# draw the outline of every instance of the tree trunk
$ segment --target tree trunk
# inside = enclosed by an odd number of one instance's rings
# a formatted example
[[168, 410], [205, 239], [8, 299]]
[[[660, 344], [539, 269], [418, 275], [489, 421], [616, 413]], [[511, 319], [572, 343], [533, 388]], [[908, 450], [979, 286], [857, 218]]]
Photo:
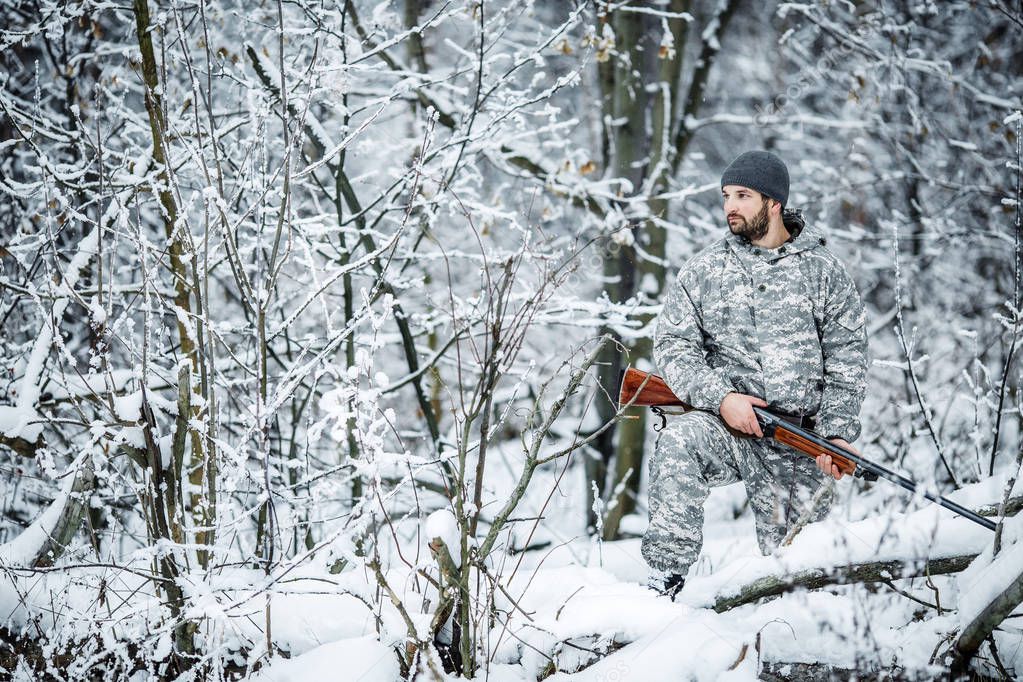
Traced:
[[[632, 197], [641, 189], [646, 170], [643, 160], [648, 155], [649, 143], [646, 124], [647, 94], [645, 88], [646, 56], [640, 43], [645, 33], [644, 15], [637, 12], [614, 11], [609, 18], [614, 31], [617, 54], [612, 68], [600, 70], [605, 108], [604, 119], [614, 121], [608, 135], [610, 143], [606, 175], [632, 187], [623, 187]], [[637, 477], [642, 458], [642, 438], [636, 441], [637, 433], [642, 434], [645, 420], [642, 416], [637, 420], [628, 420], [621, 430], [618, 442], [624, 444], [625, 452], [616, 452], [615, 443], [616, 429], [609, 429], [596, 445], [600, 456], [587, 458], [588, 527], [595, 528], [597, 523], [594, 507], [594, 492], [606, 502], [622, 474], [632, 467]], [[628, 300], [635, 294], [637, 273], [637, 255], [630, 243], [640, 228], [639, 223], [631, 222], [620, 227], [630, 233], [619, 239], [607, 240], [603, 250], [603, 270], [604, 292], [608, 300], [617, 305]], [[608, 344], [599, 361], [599, 376], [603, 389], [611, 399], [597, 402], [601, 424], [609, 421], [617, 410], [618, 374], [626, 362], [617, 344]], [[622, 509], [612, 503], [612, 529], [605, 526], [604, 537], [616, 536]], [[623, 460], [615, 465], [616, 476], [610, 479], [607, 475], [616, 454]], [[614, 329], [605, 326], [600, 333], [609, 334], [618, 342], [621, 338]]]
[[[638, 304], [655, 303], [663, 296], [667, 274], [666, 253], [668, 202], [664, 197], [693, 137], [685, 121], [699, 112], [709, 74], [719, 52], [721, 40], [738, 5], [738, 0], [727, 0], [716, 7], [708, 21], [698, 59], [694, 63], [685, 102], [678, 96], [688, 23], [679, 17], [666, 20], [668, 35], [663, 32], [664, 23], [639, 12], [612, 11], [609, 18], [614, 29], [616, 56], [612, 69], [598, 62], [598, 75], [603, 95], [604, 119], [614, 122], [606, 135], [606, 173], [629, 182], [630, 197], [645, 197], [647, 217], [622, 227], [631, 231], [632, 242], [617, 240], [604, 252], [604, 293], [612, 303], [623, 303], [635, 297]], [[645, 453], [646, 415], [640, 412], [638, 419], [628, 420], [598, 441], [599, 457], [589, 457], [586, 468], [587, 482], [595, 482], [597, 491], [608, 504], [602, 532], [604, 539], [616, 538], [621, 518], [634, 510]], [[643, 338], [625, 344], [626, 360], [613, 345], [601, 360], [601, 386], [613, 400], [599, 407], [603, 421], [613, 412], [618, 373], [626, 362], [632, 363], [652, 357], [652, 315], [640, 315], [635, 319], [647, 333]], [[669, 10], [676, 17], [690, 11], [690, 0], [671, 0]], [[588, 526], [595, 526], [592, 488], [589, 484]], [[635, 212], [630, 205], [623, 205], [623, 213]]]
[[[144, 98], [149, 120], [153, 146], [152, 157], [156, 167], [160, 189], [158, 194], [165, 231], [169, 244], [169, 257], [172, 280], [174, 284], [174, 307], [179, 311], [177, 326], [179, 343], [182, 353], [190, 363], [194, 377], [201, 373], [198, 350], [185, 325], [185, 320], [192, 317], [192, 288], [189, 283], [193, 281], [186, 256], [187, 244], [177, 227], [178, 209], [172, 187], [172, 180], [166, 157], [166, 121], [158, 68], [153, 43], [148, 0], [134, 0], [133, 8], [142, 64], [142, 76], [145, 88]], [[211, 484], [206, 475], [203, 435], [196, 429], [190, 428], [191, 451], [189, 461], [189, 480], [196, 490], [202, 490], [204, 485]], [[201, 494], [193, 493], [191, 501], [196, 524], [204, 529], [212, 526], [213, 521]], [[206, 530], [196, 532], [196, 544], [212, 543], [212, 533]], [[205, 417], [197, 406], [206, 401], [193, 400], [190, 418], [199, 421]], [[207, 558], [205, 552], [199, 552], [200, 563], [205, 566]], [[215, 497], [215, 490], [207, 490], [211, 506]]]
[[[671, 141], [673, 122], [677, 114], [677, 90], [680, 78], [687, 22], [679, 17], [667, 20], [669, 36], [662, 36], [655, 63], [647, 70], [652, 71], [656, 68], [655, 90], [651, 99], [650, 151], [649, 155], [650, 175], [647, 203], [647, 218], [636, 232], [639, 257], [635, 258], [635, 286], [632, 292], [641, 304], [655, 304], [662, 298], [667, 273], [666, 252], [667, 232], [663, 222], [668, 218], [668, 201], [660, 196], [668, 190], [672, 174], [671, 163], [674, 151]], [[635, 510], [645, 453], [647, 410], [636, 409], [636, 418], [623, 422], [620, 430], [611, 490], [613, 495], [604, 524], [603, 538], [609, 540], [617, 537], [621, 519]], [[642, 314], [637, 319], [650, 333], [628, 345], [630, 361], [652, 358], [653, 314]], [[676, 16], [689, 11], [690, 0], [672, 0], [668, 10]]]

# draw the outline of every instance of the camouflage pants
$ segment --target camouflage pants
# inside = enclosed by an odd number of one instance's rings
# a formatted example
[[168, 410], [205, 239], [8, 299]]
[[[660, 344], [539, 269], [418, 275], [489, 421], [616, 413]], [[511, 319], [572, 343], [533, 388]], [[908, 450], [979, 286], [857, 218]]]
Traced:
[[[812, 459], [768, 440], [737, 438], [728, 431], [718, 417], [708, 413], [694, 411], [672, 419], [660, 435], [650, 464], [649, 485], [650, 522], [640, 549], [646, 562], [655, 569], [685, 575], [699, 555], [703, 541], [704, 504], [712, 487], [743, 481], [755, 519], [758, 542], [762, 553], [767, 554], [781, 542], [789, 526], [798, 520], [825, 479]], [[828, 490], [810, 516], [811, 520], [819, 520], [827, 513], [833, 497]]]

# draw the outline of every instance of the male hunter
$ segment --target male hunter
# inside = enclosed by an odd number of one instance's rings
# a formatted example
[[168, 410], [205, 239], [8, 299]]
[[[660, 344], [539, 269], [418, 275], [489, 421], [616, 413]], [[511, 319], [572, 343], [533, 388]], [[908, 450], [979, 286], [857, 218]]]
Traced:
[[[790, 174], [781, 159], [767, 151], [749, 151], [737, 156], [720, 178], [724, 212], [730, 232], [694, 256], [681, 269], [666, 298], [657, 325], [653, 358], [672, 392], [698, 409], [671, 419], [659, 437], [650, 466], [649, 485], [650, 524], [642, 543], [642, 555], [653, 570], [651, 586], [674, 599], [701, 549], [705, 502], [711, 487], [743, 481], [754, 517], [759, 547], [765, 555], [778, 545], [805, 509], [827, 476], [842, 477], [827, 455], [813, 462], [770, 440], [735, 437], [724, 425], [758, 438], [763, 436], [751, 406], [764, 406], [804, 418], [803, 424], [847, 449], [860, 433], [858, 414], [865, 394], [866, 356], [865, 311], [854, 284], [841, 262], [826, 247], [822, 230], [804, 224], [798, 212], [786, 210]], [[831, 504], [830, 489], [809, 513], [812, 521], [825, 516]]]

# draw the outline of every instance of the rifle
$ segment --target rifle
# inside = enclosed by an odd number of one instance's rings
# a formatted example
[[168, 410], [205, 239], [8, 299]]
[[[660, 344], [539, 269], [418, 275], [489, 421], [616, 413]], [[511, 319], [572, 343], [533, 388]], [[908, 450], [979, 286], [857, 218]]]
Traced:
[[[881, 477], [913, 493], [918, 492], [918, 486], [914, 481], [828, 441], [813, 431], [804, 428], [790, 417], [764, 408], [752, 407], [765, 437], [770, 438], [812, 458], [827, 454], [842, 473], [867, 480], [876, 480]], [[676, 407], [686, 412], [696, 409], [676, 396], [662, 378], [630, 367], [622, 371], [620, 380], [619, 409], [626, 406], [649, 407], [662, 418], [662, 429], [666, 421], [663, 407]], [[950, 500], [926, 490], [921, 490], [922, 496], [992, 531], [997, 528], [994, 522]], [[739, 437], [752, 437], [735, 430], [728, 427], [730, 432]]]

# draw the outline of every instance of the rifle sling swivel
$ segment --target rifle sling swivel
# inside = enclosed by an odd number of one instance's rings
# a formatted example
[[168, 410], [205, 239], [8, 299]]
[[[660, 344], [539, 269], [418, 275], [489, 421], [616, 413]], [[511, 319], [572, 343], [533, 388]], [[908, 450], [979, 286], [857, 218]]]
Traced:
[[656, 406], [651, 406], [651, 411], [661, 419], [660, 424], [654, 424], [653, 427], [656, 432], [659, 432], [665, 428], [667, 424], [667, 415], [664, 410], [660, 407]]

